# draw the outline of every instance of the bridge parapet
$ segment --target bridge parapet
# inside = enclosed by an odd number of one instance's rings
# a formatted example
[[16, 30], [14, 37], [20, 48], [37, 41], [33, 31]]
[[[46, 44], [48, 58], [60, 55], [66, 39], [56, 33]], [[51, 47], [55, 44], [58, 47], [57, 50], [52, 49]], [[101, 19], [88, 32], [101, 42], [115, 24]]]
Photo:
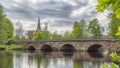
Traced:
[[[96, 45], [97, 47], [98, 44], [103, 46], [101, 48], [104, 50], [112, 51], [115, 50], [119, 50], [120, 47], [118, 43], [116, 42], [119, 40], [113, 39], [73, 39], [69, 40], [47, 40], [33, 41], [13, 41], [10, 43], [25, 45], [25, 46], [27, 50], [29, 46], [32, 46], [36, 49], [40, 49], [44, 46], [45, 48], [45, 45], [48, 45], [52, 48], [50, 49], [57, 50], [62, 50], [60, 49], [66, 45], [64, 44], [68, 44], [70, 45], [63, 49], [67, 49], [66, 50], [70, 48], [69, 46], [71, 45], [75, 48], [72, 49], [79, 50], [83, 50], [87, 51], [89, 47], [94, 46], [92, 45]], [[101, 49], [99, 48], [91, 48], [94, 50], [98, 49], [99, 50]]]

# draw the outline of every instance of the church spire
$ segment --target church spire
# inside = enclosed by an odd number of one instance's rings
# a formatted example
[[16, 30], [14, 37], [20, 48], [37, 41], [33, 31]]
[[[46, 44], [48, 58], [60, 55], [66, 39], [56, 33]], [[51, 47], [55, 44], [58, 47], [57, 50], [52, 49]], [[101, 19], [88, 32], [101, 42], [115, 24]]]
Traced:
[[40, 31], [41, 31], [40, 19], [40, 17], [38, 17], [38, 21], [37, 30]]

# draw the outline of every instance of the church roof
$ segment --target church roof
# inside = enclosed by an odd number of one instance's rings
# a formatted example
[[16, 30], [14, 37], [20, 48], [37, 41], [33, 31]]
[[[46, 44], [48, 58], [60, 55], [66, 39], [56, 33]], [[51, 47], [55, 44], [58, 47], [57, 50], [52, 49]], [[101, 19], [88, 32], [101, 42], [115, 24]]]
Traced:
[[40, 17], [38, 17], [38, 20], [37, 31], [41, 31], [41, 26], [40, 21]]

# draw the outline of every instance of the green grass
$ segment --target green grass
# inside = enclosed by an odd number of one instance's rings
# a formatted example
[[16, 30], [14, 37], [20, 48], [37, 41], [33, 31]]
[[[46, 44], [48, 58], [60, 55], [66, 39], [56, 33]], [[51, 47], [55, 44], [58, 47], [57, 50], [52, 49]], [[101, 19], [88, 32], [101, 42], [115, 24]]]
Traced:
[[0, 50], [21, 50], [25, 48], [21, 45], [17, 45], [14, 44], [10, 45], [0, 45]]

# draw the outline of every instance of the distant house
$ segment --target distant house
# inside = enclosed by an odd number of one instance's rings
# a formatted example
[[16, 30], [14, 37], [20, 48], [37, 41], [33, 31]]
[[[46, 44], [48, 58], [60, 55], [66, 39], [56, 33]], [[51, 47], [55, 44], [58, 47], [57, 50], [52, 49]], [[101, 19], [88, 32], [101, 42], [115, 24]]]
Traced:
[[112, 39], [113, 37], [109, 35], [103, 35], [103, 39]]

